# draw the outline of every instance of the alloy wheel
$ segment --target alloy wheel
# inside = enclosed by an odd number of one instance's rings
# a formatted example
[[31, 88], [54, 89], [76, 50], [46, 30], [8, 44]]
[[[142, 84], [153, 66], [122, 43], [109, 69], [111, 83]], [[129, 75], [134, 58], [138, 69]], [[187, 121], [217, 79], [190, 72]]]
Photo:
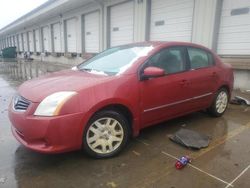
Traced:
[[221, 91], [217, 97], [216, 102], [216, 108], [217, 112], [221, 114], [222, 113], [225, 111], [228, 103], [228, 96], [226, 92], [225, 91]]
[[87, 132], [87, 138], [86, 138], [89, 148], [93, 151], [100, 154], [107, 154], [111, 153], [117, 149], [121, 144], [123, 140], [124, 136], [124, 132], [123, 128], [119, 122], [116, 119], [108, 117], [106, 117], [98, 119], [91, 124]]

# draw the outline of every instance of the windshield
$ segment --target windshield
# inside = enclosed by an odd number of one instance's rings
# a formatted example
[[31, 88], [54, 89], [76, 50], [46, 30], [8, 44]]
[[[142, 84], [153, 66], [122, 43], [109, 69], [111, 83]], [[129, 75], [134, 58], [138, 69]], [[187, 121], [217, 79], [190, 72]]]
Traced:
[[123, 46], [111, 48], [101, 53], [81, 64], [77, 67], [80, 70], [87, 71], [98, 74], [114, 75], [119, 74], [125, 71], [139, 58], [143, 56], [145, 56], [154, 48], [151, 46], [147, 46], [143, 45], [145, 46]]

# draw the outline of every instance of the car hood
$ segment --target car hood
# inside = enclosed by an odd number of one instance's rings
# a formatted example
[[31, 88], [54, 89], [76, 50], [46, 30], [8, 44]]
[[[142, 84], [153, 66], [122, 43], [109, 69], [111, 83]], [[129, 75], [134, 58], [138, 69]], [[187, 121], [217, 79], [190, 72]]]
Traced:
[[107, 76], [94, 74], [86, 72], [69, 70], [64, 70], [66, 71], [62, 71], [53, 73], [34, 79], [27, 81], [20, 86], [18, 90], [18, 93], [23, 97], [33, 102], [40, 102], [46, 97], [56, 92], [65, 91], [75, 91], [77, 92], [84, 89], [92, 87], [98, 84], [99, 83], [104, 82], [108, 80], [113, 79], [114, 76]]

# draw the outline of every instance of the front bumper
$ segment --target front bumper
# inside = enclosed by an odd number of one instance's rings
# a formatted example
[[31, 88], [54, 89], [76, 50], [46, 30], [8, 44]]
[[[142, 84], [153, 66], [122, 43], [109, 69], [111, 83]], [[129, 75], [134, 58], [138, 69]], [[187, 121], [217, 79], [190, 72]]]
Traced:
[[36, 105], [32, 104], [25, 112], [16, 112], [10, 104], [9, 113], [9, 118], [12, 124], [12, 132], [16, 139], [22, 144], [28, 148], [43, 153], [61, 153], [81, 149], [82, 145], [82, 136], [85, 124], [84, 117], [83, 113], [77, 113], [58, 116], [52, 117], [44, 117], [34, 116], [33, 113], [34, 109], [36, 109]]

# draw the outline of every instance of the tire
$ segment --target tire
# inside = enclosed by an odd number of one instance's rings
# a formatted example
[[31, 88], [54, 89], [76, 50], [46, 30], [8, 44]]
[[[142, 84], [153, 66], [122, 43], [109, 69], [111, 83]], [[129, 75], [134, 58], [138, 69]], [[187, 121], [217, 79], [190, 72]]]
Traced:
[[225, 112], [227, 108], [229, 100], [229, 95], [227, 89], [223, 88], [222, 88], [218, 90], [216, 94], [212, 104], [208, 110], [209, 114], [213, 116], [214, 117], [218, 117], [222, 116]]
[[83, 137], [83, 148], [86, 153], [90, 156], [96, 158], [107, 158], [112, 157], [116, 155], [121, 152], [123, 148], [127, 145], [130, 135], [129, 124], [127, 120], [121, 113], [111, 110], [105, 110], [97, 113], [91, 118], [85, 129]]

